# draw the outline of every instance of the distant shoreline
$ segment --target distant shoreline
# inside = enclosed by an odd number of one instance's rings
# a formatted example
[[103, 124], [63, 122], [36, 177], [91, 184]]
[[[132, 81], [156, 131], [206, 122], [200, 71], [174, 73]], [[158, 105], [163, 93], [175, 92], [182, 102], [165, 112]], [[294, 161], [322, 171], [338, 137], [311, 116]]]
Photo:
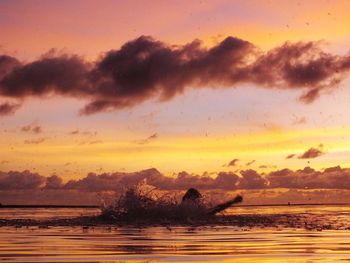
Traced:
[[[255, 204], [238, 205], [232, 206], [235, 207], [269, 207], [294, 206], [323, 206], [327, 205], [331, 206], [344, 205], [350, 205], [350, 203], [291, 203], [289, 204], [259, 204], [253, 205]], [[0, 209], [5, 208], [100, 208], [100, 206], [98, 205], [0, 205]]]

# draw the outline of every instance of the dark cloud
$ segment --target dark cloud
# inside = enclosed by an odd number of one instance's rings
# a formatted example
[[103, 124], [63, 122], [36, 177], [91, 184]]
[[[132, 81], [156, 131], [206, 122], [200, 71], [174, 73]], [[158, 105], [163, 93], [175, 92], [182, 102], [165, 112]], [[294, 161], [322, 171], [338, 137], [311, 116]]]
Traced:
[[23, 65], [15, 58], [8, 56], [0, 56], [0, 96], [21, 99], [34, 96], [39, 97], [57, 95], [80, 98], [88, 101], [87, 105], [81, 110], [81, 114], [92, 114], [97, 112], [115, 110], [134, 106], [150, 99], [165, 101], [185, 92], [190, 88], [202, 87], [221, 88], [231, 88], [240, 84], [249, 83], [266, 88], [282, 89], [296, 89], [302, 92], [300, 100], [309, 104], [324, 92], [336, 88], [341, 81], [348, 75], [350, 68], [350, 56], [339, 56], [322, 51], [319, 42], [308, 42], [288, 43], [264, 53], [252, 44], [239, 38], [229, 37], [211, 48], [205, 48], [198, 39], [186, 45], [178, 46], [170, 45], [146, 36], [142, 36], [136, 39], [126, 43], [119, 49], [106, 52], [96, 63], [88, 63], [77, 56], [48, 54], [37, 60]]
[[294, 175], [292, 170], [286, 169], [281, 169], [283, 170], [274, 171], [270, 173], [267, 175], [267, 179], [271, 188], [298, 188], [298, 185], [296, 181], [298, 178]]
[[27, 170], [26, 170], [22, 172], [14, 171], [7, 172], [9, 173], [0, 172], [0, 190], [29, 189], [38, 189], [43, 185], [45, 181], [45, 177], [41, 176], [40, 175], [36, 173], [32, 173]]
[[8, 56], [4, 55], [0, 55], [0, 79], [2, 79], [7, 75], [17, 68], [21, 66], [20, 62], [15, 58]]
[[97, 173], [89, 173], [86, 177], [76, 180], [71, 180], [64, 183], [61, 177], [55, 175], [48, 177], [44, 177], [36, 173], [32, 173], [28, 171], [18, 172], [14, 171], [8, 172], [0, 172], [0, 191], [27, 189], [58, 190], [88, 192], [95, 192], [114, 191], [119, 192], [126, 187], [134, 186], [140, 183], [146, 183], [155, 187], [161, 190], [174, 190], [181, 191], [193, 187], [203, 191], [210, 190], [217, 190], [232, 191], [236, 190], [269, 189], [283, 188], [294, 189], [350, 189], [350, 168], [342, 168], [338, 166], [324, 169], [323, 171], [318, 171], [308, 167], [298, 170], [283, 169], [270, 172], [266, 174], [258, 172], [252, 169], [241, 171], [239, 176], [232, 172], [220, 172], [214, 176], [190, 174], [186, 172], [180, 172], [176, 176], [172, 177], [165, 176], [157, 170], [153, 168], [140, 171], [127, 173], [122, 172], [95, 174]]
[[234, 159], [230, 161], [227, 166], [236, 166], [238, 161], [240, 160], [238, 159]]
[[313, 168], [307, 167], [301, 170], [294, 171], [287, 169], [272, 172], [266, 176], [267, 181], [268, 180], [270, 188], [278, 188], [317, 189], [350, 189], [350, 168], [340, 168], [339, 166], [325, 169], [323, 172], [319, 171], [315, 171]]
[[105, 173], [98, 175], [94, 173], [90, 173], [84, 178], [77, 180], [70, 180], [64, 187], [67, 189], [74, 189], [84, 191], [89, 191], [93, 192], [100, 191], [112, 191], [117, 190], [122, 188], [120, 187], [127, 186], [136, 185], [136, 184], [149, 176], [156, 176], [161, 174], [155, 169], [153, 170], [147, 170], [139, 172], [127, 174], [128, 173], [122, 173], [116, 172], [118, 173], [109, 174]]
[[56, 175], [52, 175], [52, 176], [46, 178], [46, 183], [44, 188], [47, 189], [59, 189], [63, 187], [63, 182], [62, 178]]
[[295, 157], [297, 155], [295, 154], [290, 154], [286, 156], [286, 159], [291, 159]]
[[230, 190], [236, 189], [236, 185], [239, 180], [239, 176], [234, 173], [230, 172], [220, 172], [212, 184], [211, 188], [217, 189]]
[[37, 134], [42, 133], [42, 127], [38, 125], [32, 124], [28, 124], [30, 125], [26, 125], [22, 127], [21, 126], [21, 131], [24, 132], [32, 133]]
[[23, 65], [15, 67], [12, 71], [8, 72], [0, 81], [0, 93], [4, 96], [18, 98], [18, 97], [39, 96], [46, 96], [52, 94], [75, 96], [79, 96], [88, 92], [89, 85], [85, 86], [86, 82], [87, 66], [81, 59], [75, 56], [69, 56], [63, 55], [58, 57], [44, 57], [39, 60]]
[[269, 87], [288, 88], [302, 88], [304, 92], [300, 99], [307, 103], [311, 102], [317, 98], [323, 89], [333, 88], [344, 78], [350, 68], [349, 62], [350, 56], [338, 56], [327, 53], [321, 50], [319, 42], [300, 42], [298, 43], [286, 43], [282, 46], [274, 49], [259, 57], [257, 61], [253, 64], [252, 71], [258, 79], [257, 83], [262, 83]]
[[5, 102], [1, 104], [0, 105], [0, 116], [12, 115], [20, 108], [21, 104], [17, 103], [13, 103]]
[[133, 186], [139, 183], [144, 182], [163, 190], [184, 190], [193, 187], [203, 190], [219, 189], [230, 190], [234, 190], [239, 179], [239, 177], [233, 173], [229, 172], [221, 172], [214, 178], [207, 176], [202, 176], [190, 174], [186, 172], [181, 172], [174, 178], [163, 175], [156, 169], [152, 168], [138, 172], [130, 173], [116, 173], [108, 174], [106, 173], [98, 175], [94, 173], [90, 173], [87, 177], [79, 180], [71, 180], [63, 187], [66, 189], [73, 189], [85, 191], [114, 191], [124, 187]]
[[267, 181], [259, 174], [254, 170], [250, 169], [249, 170], [241, 171], [242, 178], [240, 179], [239, 183], [238, 188], [243, 189], [262, 189], [266, 187], [267, 185]]
[[321, 144], [317, 147], [312, 147], [306, 151], [302, 154], [297, 157], [300, 159], [309, 159], [316, 158], [324, 154], [323, 147], [323, 145]]

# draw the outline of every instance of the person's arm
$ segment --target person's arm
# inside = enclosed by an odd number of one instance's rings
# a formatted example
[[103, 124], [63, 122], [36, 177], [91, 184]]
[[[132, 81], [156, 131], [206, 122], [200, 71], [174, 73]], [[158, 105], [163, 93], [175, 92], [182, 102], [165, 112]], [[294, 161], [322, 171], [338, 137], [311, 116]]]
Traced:
[[235, 198], [224, 203], [218, 205], [210, 209], [209, 210], [208, 215], [215, 215], [215, 214], [220, 212], [228, 208], [234, 204], [242, 202], [243, 199], [242, 196], [238, 195]]

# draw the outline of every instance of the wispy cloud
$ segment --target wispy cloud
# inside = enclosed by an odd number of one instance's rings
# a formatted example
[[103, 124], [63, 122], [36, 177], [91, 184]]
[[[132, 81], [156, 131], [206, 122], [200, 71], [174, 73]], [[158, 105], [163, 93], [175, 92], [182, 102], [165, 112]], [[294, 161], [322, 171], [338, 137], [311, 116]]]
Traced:
[[256, 162], [256, 160], [253, 160], [248, 162], [247, 161], [246, 166], [250, 166]]
[[133, 141], [137, 144], [138, 144], [142, 145], [147, 144], [154, 140], [158, 138], [158, 135], [159, 134], [155, 133], [153, 134], [148, 137], [144, 139]]
[[236, 166], [239, 160], [240, 159], [234, 159], [230, 161], [227, 166]]
[[286, 159], [291, 159], [295, 157], [297, 155], [295, 154], [290, 154], [286, 156]]
[[98, 132], [96, 131], [82, 131], [78, 129], [74, 130], [68, 133], [71, 135], [76, 135], [91, 136], [97, 136]]
[[30, 124], [28, 125], [26, 125], [21, 127], [21, 131], [24, 132], [38, 134], [43, 132], [42, 127], [40, 125]]
[[28, 139], [24, 141], [24, 144], [40, 144], [44, 142], [45, 140], [46, 142], [46, 138], [39, 138], [37, 139]]

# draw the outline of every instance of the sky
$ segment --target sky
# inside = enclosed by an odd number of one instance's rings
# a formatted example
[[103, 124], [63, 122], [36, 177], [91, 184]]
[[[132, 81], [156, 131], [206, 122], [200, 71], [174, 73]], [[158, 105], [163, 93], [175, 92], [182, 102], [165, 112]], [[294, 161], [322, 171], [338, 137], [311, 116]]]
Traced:
[[[120, 178], [115, 178], [115, 173], [131, 177], [149, 170], [156, 178], [171, 177], [176, 190], [191, 184], [181, 184], [183, 171], [192, 178], [215, 178], [202, 188], [227, 190], [285, 188], [289, 191], [308, 188], [310, 185], [290, 181], [288, 176], [298, 179], [312, 173], [312, 189], [340, 189], [338, 182], [349, 177], [350, 135], [349, 113], [350, 55], [349, 51], [350, 1], [256, 1], [133, 1], [74, 1], [0, 0], [0, 148], [0, 187], [11, 203], [18, 191], [48, 189], [48, 178], [59, 176], [54, 188], [85, 189], [78, 183], [90, 174], [109, 176], [118, 186]], [[224, 181], [231, 180], [232, 189], [220, 187], [220, 172]], [[275, 173], [285, 176], [286, 184], [275, 184]], [[244, 178], [250, 182], [241, 183]]]

